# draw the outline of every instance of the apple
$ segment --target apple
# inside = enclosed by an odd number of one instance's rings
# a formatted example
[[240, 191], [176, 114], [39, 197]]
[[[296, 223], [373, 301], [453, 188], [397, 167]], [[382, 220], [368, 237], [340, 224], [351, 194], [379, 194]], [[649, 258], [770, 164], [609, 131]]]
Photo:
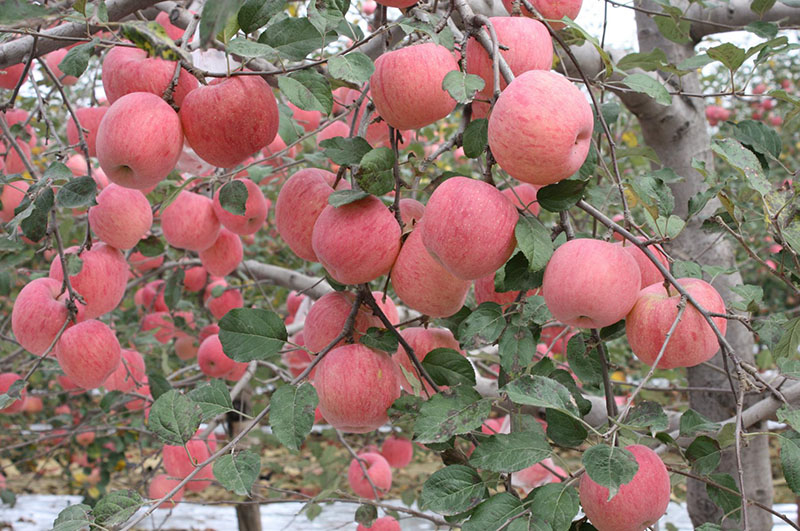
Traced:
[[97, 205], [91, 207], [88, 214], [90, 226], [100, 240], [113, 247], [120, 249], [130, 249], [137, 245], [141, 238], [145, 236], [152, 226], [153, 217], [150, 203], [142, 192], [114, 184], [110, 184], [96, 196]]
[[[6, 151], [6, 155], [4, 161], [4, 172], [6, 175], [19, 174], [26, 174], [28, 171], [22, 158], [17, 150], [10, 146]], [[31, 161], [31, 148], [27, 143], [18, 142], [17, 144], [27, 160]]]
[[[551, 27], [555, 30], [563, 28], [565, 24], [559, 21], [565, 16], [573, 20], [579, 15], [583, 0], [531, 0], [531, 4], [544, 19], [547, 19]], [[509, 14], [513, 14], [514, 0], [502, 0], [504, 6]], [[533, 14], [520, 3], [519, 9], [521, 14], [527, 17], [533, 17]]]
[[384, 457], [391, 467], [396, 468], [404, 468], [410, 463], [413, 457], [413, 445], [409, 439], [392, 435], [387, 438], [382, 445], [380, 454]]
[[294, 120], [303, 128], [306, 133], [312, 132], [319, 127], [322, 117], [322, 113], [318, 111], [308, 110], [303, 110], [290, 102], [286, 104], [292, 111]]
[[43, 277], [34, 280], [25, 285], [17, 296], [12, 309], [11, 318], [12, 330], [17, 341], [24, 349], [36, 355], [42, 355], [51, 345], [69, 316], [69, 312], [65, 303], [66, 295], [62, 294], [62, 282], [50, 278]]
[[[15, 381], [22, 380], [21, 375], [11, 372], [0, 373], [0, 394], [6, 394]], [[24, 386], [21, 392], [21, 397], [13, 402], [8, 406], [0, 410], [0, 413], [4, 413], [9, 414], [23, 411], [27, 398], [27, 392]]]
[[220, 329], [218, 325], [213, 323], [207, 325], [201, 329], [198, 335], [198, 340], [201, 342], [210, 336], [215, 334], [219, 334]]
[[295, 315], [298, 311], [301, 305], [308, 297], [308, 296], [300, 294], [296, 291], [293, 290], [288, 293], [286, 301], [287, 310], [290, 315]]
[[229, 78], [219, 78], [191, 92], [181, 106], [180, 119], [187, 142], [200, 158], [217, 167], [229, 168], [237, 165], [272, 142], [278, 132], [279, 116], [277, 102], [271, 88], [261, 76], [237, 76]]
[[76, 434], [75, 439], [78, 444], [85, 447], [89, 446], [94, 441], [96, 436], [95, 432], [91, 431], [84, 431]]
[[[157, 474], [150, 482], [148, 489], [148, 498], [155, 500], [159, 500], [176, 487], [180, 483], [181, 479], [171, 479], [165, 474]], [[160, 509], [170, 509], [183, 499], [185, 488], [182, 487], [168, 500], [162, 503], [157, 507]], [[161, 14], [165, 14], [163, 11]]]
[[[418, 360], [422, 362], [429, 352], [439, 348], [446, 348], [453, 349], [461, 355], [465, 355], [456, 339], [448, 329], [440, 328], [409, 327], [401, 330], [401, 335], [413, 350]], [[403, 346], [399, 345], [397, 350], [392, 357], [398, 367], [403, 367], [405, 371], [416, 376], [416, 369], [408, 356], [407, 352]], [[402, 387], [411, 393], [412, 387], [401, 370], [400, 380]], [[428, 394], [433, 394], [433, 389], [427, 381], [423, 382]]]
[[593, 481], [587, 473], [582, 475], [579, 488], [581, 506], [592, 524], [598, 531], [643, 531], [657, 522], [666, 511], [670, 498], [671, 486], [668, 472], [660, 457], [651, 449], [642, 445], [631, 445], [624, 448], [633, 454], [638, 464], [638, 470], [631, 482], [621, 485], [615, 496], [609, 500], [609, 490]]
[[[86, 250], [78, 256], [82, 264], [79, 272], [69, 277], [73, 288], [85, 300], [85, 305], [76, 300], [78, 311], [77, 320], [80, 321], [96, 318], [113, 310], [120, 304], [125, 293], [129, 272], [129, 267], [123, 255], [119, 250], [104, 243], [95, 243], [90, 250]], [[50, 264], [49, 277], [60, 282], [63, 282], [63, 273], [60, 259], [56, 255]], [[75, 246], [65, 249], [65, 255], [75, 254], [79, 249]]]
[[[626, 319], [626, 334], [633, 353], [643, 362], [649, 365], [653, 365], [661, 349], [667, 334], [677, 316], [680, 295], [671, 284], [667, 289], [661, 281], [646, 287], [639, 292], [636, 302]], [[718, 340], [712, 329], [697, 309], [688, 302], [686, 308], [665, 350], [658, 367], [664, 369], [679, 367], [692, 367], [712, 358], [719, 349]], [[691, 278], [682, 278], [677, 281], [703, 308], [711, 313], [726, 313], [724, 301], [714, 287], [701, 279]], [[724, 336], [727, 326], [727, 319], [715, 316], [713, 321]]]
[[219, 279], [212, 282], [207, 285], [204, 293], [204, 301], [205, 305], [216, 319], [220, 319], [232, 309], [243, 307], [244, 303], [243, 298], [238, 289], [226, 289], [219, 297], [213, 297], [213, 291], [216, 286], [227, 288], [229, 284], [223, 279]]
[[562, 481], [559, 477], [543, 466], [546, 465], [560, 475], [566, 477], [567, 473], [561, 468], [554, 464], [551, 458], [548, 458], [543, 461], [512, 474], [512, 485], [522, 490], [523, 494], [526, 495], [532, 490], [542, 485]]
[[144, 273], [151, 270], [159, 268], [164, 262], [165, 258], [163, 254], [161, 255], [149, 257], [138, 251], [135, 251], [129, 255], [128, 260], [129, 264], [139, 273]]
[[179, 359], [184, 360], [189, 360], [196, 357], [199, 349], [198, 341], [193, 337], [187, 334], [179, 334], [174, 343], [175, 352]]
[[[302, 259], [312, 261], [319, 261], [312, 247], [312, 234], [315, 223], [322, 212], [328, 204], [328, 197], [335, 191], [332, 187], [336, 179], [336, 175], [328, 171], [314, 168], [307, 168], [299, 171], [290, 177], [281, 188], [275, 206], [275, 220], [277, 229], [281, 237], [295, 254]], [[349, 184], [342, 179], [337, 185], [337, 190], [349, 189]]]
[[759, 83], [753, 88], [752, 93], [755, 94], [763, 94], [767, 89], [767, 87], [765, 83]]
[[359, 284], [369, 282], [389, 272], [400, 250], [401, 229], [391, 211], [376, 196], [369, 196], [363, 199], [337, 207], [329, 205], [324, 208], [315, 222], [312, 233], [312, 249], [319, 260], [334, 280], [343, 284]]
[[[392, 483], [392, 473], [390, 465], [387, 461], [381, 454], [373, 452], [367, 452], [358, 454], [358, 458], [351, 460], [348, 470], [348, 481], [351, 488], [356, 495], [365, 498], [375, 498], [377, 493], [377, 497], [383, 496], [390, 490]], [[368, 473], [365, 475], [362, 469], [362, 463]], [[375, 485], [375, 491], [371, 486]], [[360, 465], [359, 460], [363, 461]], [[369, 480], [373, 481], [371, 485]]]
[[526, 183], [501, 190], [501, 193], [508, 198], [517, 209], [533, 214], [535, 217], [540, 211], [540, 207], [537, 201], [537, 187]]
[[[319, 298], [311, 307], [305, 319], [303, 334], [306, 347], [313, 352], [320, 352], [342, 331], [355, 299], [354, 294], [347, 292], [330, 292]], [[363, 306], [357, 312], [352, 338], [356, 341], [371, 327], [382, 327], [381, 321]], [[342, 346], [345, 341], [341, 341], [337, 346]]]
[[243, 215], [234, 214], [224, 209], [220, 202], [220, 192], [222, 188], [219, 188], [214, 195], [213, 203], [214, 211], [221, 224], [226, 228], [235, 234], [244, 235], [253, 234], [259, 230], [266, 220], [269, 208], [269, 203], [259, 187], [252, 180], [245, 178], [236, 180], [245, 185], [247, 192], [247, 199], [245, 203], [245, 211]]
[[513, 204], [498, 190], [486, 182], [458, 176], [446, 180], [435, 189], [426, 206], [425, 215], [420, 224], [422, 241], [427, 251], [453, 275], [464, 280], [473, 280], [492, 274], [509, 259], [516, 245], [515, 228], [519, 215]]
[[449, 72], [458, 71], [458, 66], [452, 53], [443, 46], [431, 42], [406, 47], [383, 54], [375, 62], [375, 70], [370, 79], [372, 98], [378, 113], [389, 125], [399, 130], [418, 129], [435, 122], [451, 113], [457, 103], [442, 86], [443, 80]]
[[164, 280], [158, 280], [147, 283], [134, 294], [134, 304], [142, 306], [145, 312], [165, 312], [169, 310], [164, 297], [164, 292], [166, 284]]
[[[641, 273], [641, 287], [643, 288], [658, 282], [664, 282], [664, 276], [641, 249], [627, 240], [624, 240], [617, 244], [623, 247], [636, 261]], [[669, 271], [669, 261], [661, 249], [656, 245], [651, 245], [649, 248], [663, 266]], [[645, 238], [639, 237], [640, 242]]]
[[549, 326], [549, 325], [542, 328], [540, 340], [545, 346], [545, 350], [550, 349], [550, 352], [554, 354], [565, 354], [566, 352], [569, 339], [574, 336], [577, 332], [570, 331], [563, 335], [556, 342], [556, 338], [568, 327], [560, 326]]
[[[102, 81], [107, 99], [112, 105], [119, 99], [128, 94], [138, 92], [151, 93], [160, 99], [170, 84], [176, 68], [176, 63], [158, 58], [150, 58], [144, 50], [134, 47], [114, 46], [106, 53], [102, 65]], [[198, 80], [182, 68], [173, 96], [173, 100], [178, 107], [182, 106], [185, 97], [199, 86]]]
[[78, 80], [78, 78], [74, 76], [66, 75], [60, 70], [59, 65], [69, 51], [67, 48], [60, 48], [44, 55], [45, 62], [50, 70], [56, 78], [60, 80], [61, 84], [65, 86], [70, 86], [76, 84]]
[[17, 180], [3, 184], [0, 193], [0, 220], [5, 223], [11, 221], [14, 217], [14, 210], [23, 200], [30, 185], [28, 181], [21, 180]]
[[373, 430], [384, 424], [388, 419], [386, 411], [400, 395], [401, 389], [398, 369], [390, 356], [384, 352], [371, 349], [361, 344], [355, 343], [335, 348], [328, 353], [318, 365], [313, 382], [319, 397], [319, 409], [326, 420], [335, 428], [345, 432], [356, 433], [365, 433]]
[[[370, 117], [364, 137], [373, 146], [379, 146], [390, 147], [389, 131], [389, 127], [384, 120], [374, 121], [379, 117], [379, 113], [373, 112]], [[344, 100], [344, 105], [351, 108], [361, 96], [362, 92], [357, 89], [349, 89]], [[358, 114], [356, 121], [359, 127], [370, 99], [370, 92], [354, 112]], [[354, 115], [350, 115], [348, 120], [352, 120]]]
[[[176, 445], [164, 445], [162, 452], [164, 467], [170, 477], [183, 479], [192, 473], [196, 466], [210, 457], [217, 449], [216, 437], [214, 433], [209, 434], [207, 442], [199, 438], [203, 430], [198, 430], [192, 439], [186, 443], [185, 447]], [[187, 490], [198, 491], [204, 490], [214, 478], [211, 464], [204, 467], [186, 486]]]
[[79, 323], [65, 330], [55, 347], [55, 355], [62, 370], [75, 384], [85, 389], [99, 388], [105, 381], [117, 368], [120, 363], [120, 346], [115, 334], [106, 324], [94, 319], [90, 319]]
[[201, 262], [209, 274], [222, 277], [234, 272], [241, 262], [243, 258], [243, 248], [240, 236], [223, 227], [220, 230], [217, 239], [212, 246], [198, 253]]
[[377, 304], [380, 308], [384, 315], [392, 325], [396, 325], [400, 323], [399, 314], [396, 305], [390, 297], [384, 293], [379, 291], [373, 291], [372, 295]]
[[[500, 53], [515, 76], [530, 70], [550, 70], [553, 60], [553, 47], [551, 38], [546, 28], [541, 22], [528, 18], [506, 16], [488, 18], [495, 30], [501, 48]], [[467, 73], [480, 76], [485, 82], [484, 88], [477, 93], [476, 97], [489, 100], [493, 94], [493, 65], [488, 53], [474, 36], [467, 40], [466, 54], [469, 59], [466, 66]], [[499, 90], [503, 90], [507, 84], [501, 74]]]
[[121, 362], [114, 371], [105, 381], [102, 385], [109, 391], [120, 391], [124, 393], [130, 392], [143, 383], [146, 377], [146, 369], [144, 359], [140, 353], [134, 350], [121, 349]]
[[401, 198], [399, 202], [400, 215], [404, 225], [404, 228], [408, 229], [412, 228], [419, 223], [423, 216], [425, 208], [422, 203], [412, 198]]
[[186, 290], [192, 292], [198, 292], [205, 286], [208, 274], [207, 270], [202, 266], [194, 266], [185, 270], [183, 285]]
[[0, 71], [0, 88], [11, 90], [15, 88], [21, 79], [24, 72], [25, 66], [23, 63], [19, 63], [8, 67]]
[[530, 184], [545, 185], [554, 183], [570, 177], [581, 167], [589, 151], [593, 129], [593, 113], [583, 93], [565, 77], [555, 72], [540, 70], [531, 70], [515, 78], [501, 94], [493, 107], [488, 126], [488, 143], [499, 166], [514, 178]]
[[384, 516], [384, 517], [376, 519], [370, 527], [366, 527], [365, 525], [361, 524], [358, 525], [356, 531], [402, 531], [399, 522], [391, 516]]
[[[90, 157], [96, 157], [96, 145], [98, 129], [103, 117], [110, 107], [107, 106], [99, 106], [95, 107], [82, 107], [75, 109], [75, 113], [84, 133]], [[74, 119], [70, 116], [66, 128], [67, 138], [70, 145], [77, 145], [80, 141], [80, 136]]]
[[[141, 331], [146, 332], [151, 330], [155, 330], [154, 337], [160, 343], [165, 344], [182, 332], [176, 328], [173, 316], [168, 311], [160, 311], [146, 314], [142, 320]], [[180, 317], [191, 327], [193, 327], [193, 314], [190, 312], [175, 312], [174, 317], [176, 318]]]
[[218, 335], [214, 334], [204, 339], [197, 352], [197, 360], [202, 372], [212, 378], [224, 378], [234, 371], [247, 368], [247, 363], [237, 362], [228, 357], [223, 351], [222, 345]]
[[169, 244], [174, 247], [198, 252], [208, 249], [216, 242], [220, 229], [220, 223], [214, 211], [213, 201], [206, 196], [184, 190], [179, 193], [177, 197], [161, 214], [161, 226], [164, 237]]
[[163, 180], [174, 168], [181, 154], [183, 146], [183, 134], [180, 120], [174, 110], [163, 100], [154, 94], [143, 92], [135, 92], [119, 98], [106, 112], [97, 130], [96, 149], [97, 157], [101, 167], [110, 181], [125, 187], [143, 190], [153, 187]]
[[[160, 11], [154, 20], [163, 27], [168, 37], [173, 40], [176, 41], [182, 38], [186, 30], [173, 24], [170, 19], [170, 15], [165, 11]], [[191, 35], [189, 37], [189, 43], [192, 39]]]
[[635, 259], [621, 247], [601, 240], [582, 238], [568, 241], [556, 250], [545, 268], [542, 289], [545, 302], [553, 317], [565, 324], [581, 328], [601, 328], [615, 323], [624, 318], [634, 305], [641, 285], [641, 274]]

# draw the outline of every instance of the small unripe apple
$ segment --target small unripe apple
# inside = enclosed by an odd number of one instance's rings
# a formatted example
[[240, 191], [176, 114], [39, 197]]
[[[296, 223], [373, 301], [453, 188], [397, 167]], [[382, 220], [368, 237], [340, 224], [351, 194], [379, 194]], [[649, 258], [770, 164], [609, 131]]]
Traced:
[[372, 487], [373, 484], [379, 498], [384, 495], [390, 490], [392, 483], [392, 473], [390, 465], [381, 454], [372, 452], [358, 454], [358, 459], [362, 460], [372, 484], [372, 486], [364, 473], [357, 459], [352, 460], [348, 469], [348, 481], [351, 488], [356, 495], [365, 498], [374, 498], [376, 495]]

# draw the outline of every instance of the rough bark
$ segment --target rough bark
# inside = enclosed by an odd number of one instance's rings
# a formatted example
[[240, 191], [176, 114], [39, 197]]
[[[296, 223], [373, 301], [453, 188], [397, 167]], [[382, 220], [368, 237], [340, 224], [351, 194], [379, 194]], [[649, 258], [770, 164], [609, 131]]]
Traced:
[[[638, 116], [646, 143], [655, 150], [664, 166], [672, 169], [685, 180], [672, 187], [676, 202], [676, 214], [685, 218], [689, 199], [704, 188], [702, 176], [691, 167], [692, 158], [704, 161], [708, 168], [713, 168], [713, 159], [704, 114], [705, 105], [702, 99], [675, 97], [672, 105], [668, 107], [651, 103], [631, 110]], [[695, 257], [708, 248], [700, 260], [703, 264], [727, 267], [735, 266], [733, 244], [724, 238], [714, 245], [717, 235], [704, 232], [700, 227], [702, 220], [720, 206], [712, 200], [703, 211], [691, 219], [683, 232], [671, 246], [686, 256]], [[772, 482], [767, 439], [763, 437], [747, 438], [748, 444], [742, 447], [742, 466], [747, 472], [745, 490], [747, 497], [768, 505], [772, 505]], [[663, 50], [670, 61], [676, 64], [695, 53], [693, 44], [679, 45], [664, 38], [649, 15], [640, 12], [636, 14], [640, 52], [649, 52], [656, 48]], [[707, 496], [705, 484], [689, 479], [687, 497], [690, 515], [695, 526], [705, 522], [721, 522], [723, 513]], [[735, 400], [730, 394], [694, 392], [690, 393], [690, 406], [712, 420], [724, 420], [735, 414]], [[740, 358], [749, 361], [753, 359], [753, 339], [744, 326], [736, 321], [729, 321], [726, 336]], [[704, 366], [688, 369], [689, 386], [721, 387], [729, 385], [726, 376]], [[714, 284], [727, 302], [736, 298], [731, 288], [744, 282], [739, 272], [730, 275], [718, 277]], [[766, 530], [772, 527], [771, 514], [752, 508], [748, 513], [750, 529]], [[724, 452], [719, 471], [737, 478], [737, 465], [734, 453], [731, 447]], [[690, 74], [683, 78], [683, 89], [688, 92], [701, 92], [698, 75]], [[658, 10], [657, 3], [646, 0], [638, 4], [648, 9]], [[718, 353], [711, 362], [722, 368], [722, 355]], [[763, 426], [756, 424], [751, 431], [761, 431]]]

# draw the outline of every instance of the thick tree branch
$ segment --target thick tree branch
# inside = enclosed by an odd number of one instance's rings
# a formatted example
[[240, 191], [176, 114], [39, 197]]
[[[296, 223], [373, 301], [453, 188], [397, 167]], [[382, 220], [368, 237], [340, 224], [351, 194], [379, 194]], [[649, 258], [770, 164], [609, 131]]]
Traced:
[[718, 7], [709, 10], [698, 4], [693, 4], [687, 11], [686, 16], [696, 19], [708, 21], [704, 23], [694, 22], [691, 26], [690, 34], [696, 43], [705, 36], [741, 29], [750, 23], [758, 21], [777, 22], [779, 27], [800, 26], [800, 8], [794, 7], [778, 2], [761, 17], [750, 9], [751, 4], [750, 0], [731, 0], [727, 2], [720, 2]]

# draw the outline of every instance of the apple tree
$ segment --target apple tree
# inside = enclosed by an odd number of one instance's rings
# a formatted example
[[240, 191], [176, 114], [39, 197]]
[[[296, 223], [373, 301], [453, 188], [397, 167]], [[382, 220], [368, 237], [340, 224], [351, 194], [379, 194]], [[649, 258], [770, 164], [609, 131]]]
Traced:
[[[800, 495], [800, 316], [800, 230], [794, 181], [800, 162], [797, 29], [800, 11], [796, 0], [604, 3], [634, 13], [639, 42], [619, 51], [605, 44], [613, 23], [594, 33], [580, 23], [581, 0], [326, 1], [232, 0], [193, 2], [98, 0], [55, 3], [8, 0], [0, 8], [0, 215], [4, 232], [0, 245], [1, 501], [11, 504], [31, 479], [56, 471], [62, 491], [81, 492], [85, 502], [65, 509], [52, 524], [55, 529], [131, 529], [154, 512], [184, 501], [235, 504], [241, 529], [260, 529], [259, 505], [301, 500], [310, 519], [336, 501], [351, 506], [358, 529], [397, 529], [405, 517], [423, 518], [443, 529], [641, 530], [657, 524], [672, 498], [684, 502], [697, 529], [770, 529], [774, 517], [800, 530], [772, 501]], [[423, 472], [397, 474], [414, 458]]]

